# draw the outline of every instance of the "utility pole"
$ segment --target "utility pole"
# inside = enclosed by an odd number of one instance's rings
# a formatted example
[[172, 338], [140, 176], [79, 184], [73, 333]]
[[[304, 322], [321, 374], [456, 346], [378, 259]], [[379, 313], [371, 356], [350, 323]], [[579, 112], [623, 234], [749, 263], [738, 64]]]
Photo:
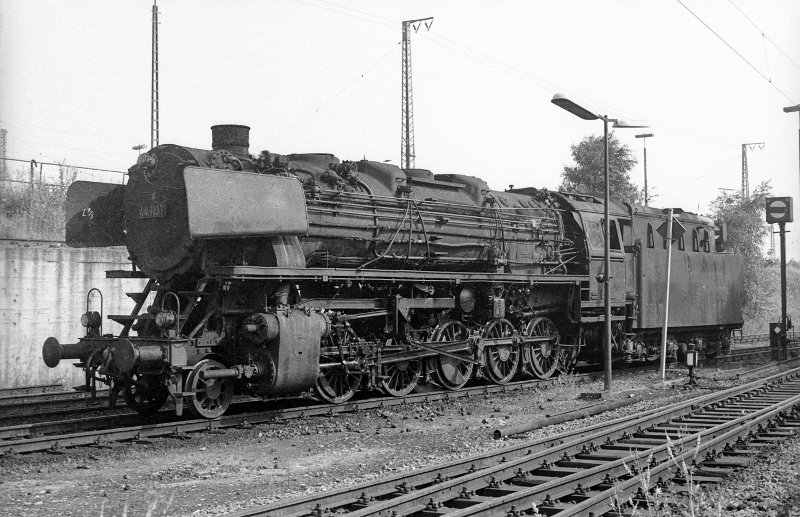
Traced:
[[646, 140], [648, 137], [652, 137], [655, 135], [652, 133], [635, 134], [635, 138], [642, 138], [644, 147], [643, 151], [644, 173], [644, 205], [649, 206], [648, 188], [647, 175], [647, 161]]
[[150, 148], [152, 149], [159, 145], [159, 106], [158, 83], [158, 10], [156, 0], [154, 0], [152, 11], [152, 43], [151, 66], [151, 139]]
[[755, 143], [746, 143], [742, 144], [742, 188], [741, 192], [742, 198], [742, 203], [749, 199], [750, 194], [747, 158], [747, 149], [754, 150], [757, 145], [759, 150], [763, 149], [765, 142], [757, 142]]
[[401, 124], [401, 164], [404, 169], [414, 168], [415, 151], [414, 146], [413, 113], [413, 100], [409, 26], [417, 32], [422, 23], [428, 31], [433, 23], [433, 17], [402, 21], [402, 88], [401, 95], [402, 99]]

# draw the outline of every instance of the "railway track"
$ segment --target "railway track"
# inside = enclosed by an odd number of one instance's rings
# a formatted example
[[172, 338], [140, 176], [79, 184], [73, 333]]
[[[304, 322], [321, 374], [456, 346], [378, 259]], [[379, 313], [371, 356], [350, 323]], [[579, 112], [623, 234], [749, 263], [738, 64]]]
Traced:
[[[104, 445], [113, 441], [136, 440], [227, 428], [315, 416], [322, 416], [422, 402], [432, 402], [523, 390], [547, 386], [560, 382], [557, 377], [546, 381], [534, 380], [512, 382], [505, 385], [490, 385], [467, 387], [457, 391], [448, 390], [413, 393], [403, 397], [384, 397], [353, 401], [339, 405], [309, 403], [309, 399], [302, 405], [271, 410], [225, 415], [217, 419], [186, 419], [178, 421], [166, 421], [143, 425], [137, 422], [137, 415], [106, 415], [63, 421], [28, 423], [0, 428], [0, 455], [50, 450], [60, 450], [68, 447], [92, 445]], [[595, 377], [598, 373], [574, 374], [577, 379], [585, 380]], [[167, 418], [173, 412], [169, 410], [162, 412]]]
[[[772, 353], [772, 348], [769, 346], [764, 346], [760, 347], [752, 347], [745, 349], [735, 349], [725, 354], [718, 357], [717, 359], [726, 362], [728, 362], [743, 358], [748, 358], [761, 355], [768, 355]], [[800, 353], [800, 346], [788, 346], [787, 351], [790, 355]]]
[[[432, 391], [411, 394], [404, 397], [386, 397], [353, 401], [342, 405], [316, 404], [311, 399], [289, 398], [273, 401], [283, 405], [277, 409], [247, 412], [241, 409], [238, 413], [213, 420], [184, 418], [176, 422], [173, 410], [166, 408], [150, 418], [144, 425], [141, 416], [122, 407], [110, 412], [104, 404], [106, 395], [103, 391], [96, 405], [87, 406], [91, 401], [86, 393], [63, 392], [54, 398], [55, 393], [42, 393], [0, 398], [0, 409], [5, 409], [0, 416], [0, 455], [62, 449], [75, 446], [102, 445], [112, 442], [168, 436], [181, 436], [187, 433], [314, 416], [326, 415], [406, 404], [458, 399], [477, 395], [521, 390], [545, 386], [559, 382], [558, 377], [546, 381], [530, 380], [514, 382], [501, 386], [495, 385], [475, 386], [456, 391]], [[38, 417], [53, 417], [50, 421], [18, 422], [23, 415], [30, 414], [32, 409]], [[598, 372], [572, 375], [582, 381], [596, 376]], [[243, 398], [238, 405], [246, 409], [248, 404], [259, 400], [252, 398]], [[777, 363], [770, 363], [750, 372], [773, 367]], [[72, 418], [58, 418], [67, 415]], [[10, 413], [5, 408], [13, 408]]]
[[350, 517], [415, 515], [421, 517], [491, 515], [520, 516], [535, 506], [544, 516], [601, 515], [612, 510], [612, 501], [645, 501], [648, 496], [641, 488], [643, 483], [666, 490], [671, 486], [680, 490], [688, 474], [694, 483], [719, 481], [735, 468], [748, 464], [756, 451], [794, 435], [800, 428], [800, 372], [800, 368], [737, 387], [625, 418], [467, 458], [346, 488], [235, 513], [237, 517], [266, 516], [307, 517], [346, 513]]
[[[60, 384], [48, 384], [42, 385], [0, 389], [0, 423], [9, 415], [34, 413], [41, 414], [56, 414], [60, 412], [70, 412], [83, 409], [88, 406], [101, 408], [108, 402], [108, 390], [98, 390], [96, 398], [92, 398], [90, 393], [82, 391], [64, 391], [64, 386]], [[734, 361], [743, 357], [749, 357], [768, 354], [772, 351], [769, 346], [763, 346], [744, 349], [734, 349], [713, 359], [718, 362]], [[769, 334], [754, 334], [735, 338], [734, 343], [742, 344], [769, 341]], [[790, 352], [800, 352], [800, 345], [787, 347]], [[50, 407], [58, 408], [51, 411]], [[119, 404], [124, 404], [120, 398]]]
[[[95, 399], [89, 393], [74, 391], [55, 391], [63, 389], [61, 385], [46, 385], [0, 390], [0, 426], [5, 426], [11, 423], [20, 423], [21, 419], [31, 416], [56, 418], [62, 416], [73, 416], [77, 413], [107, 410], [108, 396], [107, 390], [99, 390]], [[735, 349], [724, 355], [720, 355], [713, 359], [716, 364], [720, 362], [731, 362], [748, 358], [767, 355], [772, 352], [769, 346]], [[124, 401], [118, 400], [118, 414], [134, 414], [124, 408]], [[800, 353], [800, 346], [793, 346], [788, 348], [789, 352]], [[769, 335], [745, 336], [746, 337], [764, 338], [768, 339]], [[603, 365], [594, 365], [599, 368]]]
[[90, 393], [83, 392], [47, 391], [45, 392], [16, 394], [10, 395], [0, 395], [0, 425], [4, 426], [11, 422], [34, 417], [54, 417], [88, 411], [108, 410], [108, 396], [107, 391], [99, 391], [94, 399]]

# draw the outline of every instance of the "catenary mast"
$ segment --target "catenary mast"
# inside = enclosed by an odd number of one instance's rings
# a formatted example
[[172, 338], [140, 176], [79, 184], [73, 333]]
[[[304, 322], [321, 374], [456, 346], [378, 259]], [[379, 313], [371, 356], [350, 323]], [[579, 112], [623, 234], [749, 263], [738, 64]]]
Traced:
[[415, 151], [414, 146], [413, 111], [413, 101], [410, 44], [409, 33], [409, 27], [413, 28], [416, 33], [422, 23], [426, 29], [430, 29], [434, 17], [402, 21], [402, 89], [401, 94], [402, 98], [401, 129], [401, 166], [405, 169], [414, 168]]

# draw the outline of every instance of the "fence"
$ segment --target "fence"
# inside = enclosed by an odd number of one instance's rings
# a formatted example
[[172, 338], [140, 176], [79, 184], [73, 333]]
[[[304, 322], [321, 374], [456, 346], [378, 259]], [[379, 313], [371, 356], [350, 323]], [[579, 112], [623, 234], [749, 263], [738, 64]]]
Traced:
[[[76, 180], [84, 180], [123, 184], [127, 177], [125, 172], [99, 168], [74, 166], [63, 163], [29, 161], [12, 158], [0, 158], [4, 166], [0, 171], [0, 239], [48, 241], [63, 241], [65, 229], [64, 204], [69, 185]], [[9, 170], [8, 164], [19, 163], [17, 170]]]

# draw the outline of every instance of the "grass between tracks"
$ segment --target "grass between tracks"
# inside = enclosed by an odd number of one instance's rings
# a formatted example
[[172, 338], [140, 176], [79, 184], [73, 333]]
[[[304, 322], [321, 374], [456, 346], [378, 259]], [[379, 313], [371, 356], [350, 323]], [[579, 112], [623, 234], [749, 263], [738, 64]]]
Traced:
[[[149, 491], [145, 494], [146, 510], [145, 517], [166, 517], [174, 514], [170, 510], [174, 497], [174, 492], [170, 494], [168, 498], [161, 495], [155, 491]], [[102, 503], [100, 508], [99, 517], [105, 517], [105, 503]], [[123, 509], [122, 517], [128, 517], [128, 507], [126, 503]]]

